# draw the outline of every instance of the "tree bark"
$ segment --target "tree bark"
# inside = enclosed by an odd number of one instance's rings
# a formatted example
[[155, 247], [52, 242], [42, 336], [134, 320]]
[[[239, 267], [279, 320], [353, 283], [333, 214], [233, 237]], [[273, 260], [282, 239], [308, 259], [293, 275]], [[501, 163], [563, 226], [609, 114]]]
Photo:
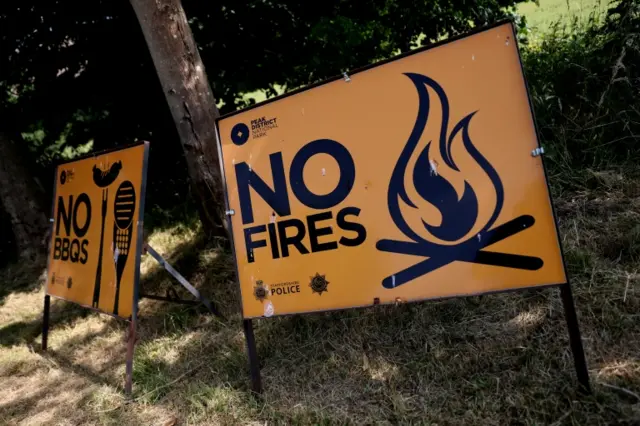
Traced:
[[31, 258], [46, 246], [45, 236], [49, 227], [45, 213], [42, 211], [36, 184], [24, 162], [18, 146], [4, 134], [0, 133], [0, 201], [10, 220], [20, 258], [25, 259]]
[[130, 0], [139, 22], [150, 52], [181, 141], [192, 186], [197, 197], [197, 203], [201, 220], [205, 231], [211, 236], [227, 236], [226, 229], [224, 194], [215, 135], [215, 120], [219, 114], [199, 53], [180, 0]]

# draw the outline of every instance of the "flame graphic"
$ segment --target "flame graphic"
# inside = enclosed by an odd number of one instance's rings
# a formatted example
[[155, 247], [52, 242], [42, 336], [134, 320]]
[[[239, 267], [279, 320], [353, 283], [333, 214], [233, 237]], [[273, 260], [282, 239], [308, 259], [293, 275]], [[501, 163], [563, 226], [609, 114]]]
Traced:
[[[521, 215], [498, 225], [494, 225], [504, 205], [504, 188], [498, 173], [472, 143], [469, 131], [470, 123], [477, 111], [467, 115], [449, 129], [449, 103], [445, 92], [439, 84], [427, 76], [407, 72], [418, 93], [419, 106], [415, 124], [392, 173], [389, 185], [388, 200], [389, 213], [398, 229], [411, 240], [381, 239], [375, 244], [379, 251], [425, 257], [420, 261], [383, 279], [382, 284], [384, 288], [393, 289], [454, 262], [463, 262], [533, 271], [540, 269], [545, 263], [540, 257], [494, 251], [487, 249], [498, 242], [511, 237], [535, 225], [535, 218], [530, 215]], [[488, 187], [495, 191], [495, 199], [491, 209], [479, 210], [479, 199], [472, 185], [465, 179], [466, 175], [486, 181], [481, 188]], [[437, 134], [436, 143], [429, 141], [423, 149], [418, 149], [420, 139], [433, 133]], [[439, 223], [433, 224], [424, 218], [437, 213], [440, 217]], [[483, 203], [492, 196], [483, 191]], [[416, 209], [422, 222], [413, 220]], [[426, 239], [416, 231], [416, 227], [422, 232], [428, 233]], [[458, 156], [467, 156], [462, 162]], [[439, 166], [438, 158], [445, 164]], [[430, 99], [430, 92], [436, 95]]]
[[[495, 190], [495, 204], [490, 216], [481, 228], [474, 233], [479, 235], [490, 229], [500, 214], [504, 201], [504, 189], [497, 172], [472, 143], [469, 133], [469, 125], [477, 111], [467, 115], [449, 129], [450, 110], [448, 98], [442, 87], [434, 80], [426, 76], [413, 73], [406, 73], [416, 88], [419, 100], [419, 107], [414, 127], [393, 171], [389, 187], [388, 202], [390, 213], [398, 229], [414, 242], [427, 242], [427, 240], [412, 228], [403, 214], [401, 201], [411, 208], [421, 211], [418, 200], [412, 201], [408, 193], [405, 181], [409, 166], [428, 125], [431, 130], [438, 130], [438, 138], [437, 145], [430, 141], [418, 155], [413, 168], [412, 181], [415, 193], [439, 212], [442, 219], [438, 225], [431, 224], [422, 217], [421, 222], [427, 232], [445, 245], [459, 241], [480, 225], [476, 224], [479, 214], [478, 197], [469, 182], [463, 178], [464, 186], [461, 196], [452, 182], [446, 178], [455, 176], [460, 179], [462, 174], [452, 154], [453, 141], [461, 141], [463, 147], [456, 147], [456, 153], [463, 149], [483, 171]], [[439, 106], [441, 110], [441, 121], [437, 122], [438, 115], [431, 110]], [[437, 160], [437, 153], [444, 163], [436, 168]], [[432, 106], [429, 89], [435, 93]], [[449, 169], [445, 173], [441, 173], [443, 166]], [[432, 122], [440, 128], [432, 129]]]

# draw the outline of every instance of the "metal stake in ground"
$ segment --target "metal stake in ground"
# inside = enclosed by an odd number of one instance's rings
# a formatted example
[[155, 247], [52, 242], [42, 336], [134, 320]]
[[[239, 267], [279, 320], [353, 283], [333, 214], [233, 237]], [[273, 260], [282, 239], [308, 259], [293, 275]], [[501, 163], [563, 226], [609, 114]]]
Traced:
[[42, 336], [42, 350], [47, 352], [48, 342], [49, 321], [50, 313], [50, 296], [45, 294], [44, 301], [43, 323]]
[[569, 334], [571, 348], [573, 355], [576, 372], [580, 387], [583, 392], [590, 394], [591, 390], [588, 370], [580, 333], [577, 316], [570, 284], [567, 283], [560, 286], [560, 291], [565, 313]]
[[129, 330], [127, 343], [126, 366], [126, 372], [125, 393], [127, 397], [131, 397], [132, 391], [132, 384], [133, 362], [134, 353], [136, 337], [137, 313], [137, 309], [135, 309], [129, 326]]
[[253, 330], [252, 319], [245, 319], [243, 322], [244, 331], [246, 339], [248, 352], [249, 364], [252, 383], [252, 392], [257, 395], [262, 394], [262, 387], [259, 363]]

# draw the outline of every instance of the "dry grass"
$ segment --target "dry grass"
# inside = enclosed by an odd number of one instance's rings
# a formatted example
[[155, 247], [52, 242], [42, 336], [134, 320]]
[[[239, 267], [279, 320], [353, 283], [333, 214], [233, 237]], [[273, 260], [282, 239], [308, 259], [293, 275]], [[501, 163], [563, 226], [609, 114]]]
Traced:
[[[126, 403], [122, 391], [124, 375], [124, 323], [58, 302], [53, 303], [53, 326], [48, 354], [39, 353], [40, 314], [43, 294], [37, 280], [43, 265], [36, 263], [1, 272], [0, 281], [13, 283], [0, 305], [0, 420], [7, 424], [299, 424], [357, 423], [492, 424], [603, 424], [640, 425], [640, 372], [640, 203], [640, 180], [614, 172], [591, 174], [583, 190], [563, 194], [557, 204], [595, 395], [586, 397], [575, 393], [576, 382], [558, 290], [533, 291], [391, 307], [385, 307], [257, 321], [256, 332], [265, 390], [263, 401], [250, 397], [247, 363], [230, 255], [202, 243], [196, 230], [172, 230], [152, 235], [150, 243], [169, 258], [179, 270], [220, 305], [228, 320], [221, 322], [202, 309], [145, 301], [141, 304], [141, 335], [134, 367], [134, 402]], [[165, 273], [145, 259], [145, 291], [162, 294], [171, 284]]]

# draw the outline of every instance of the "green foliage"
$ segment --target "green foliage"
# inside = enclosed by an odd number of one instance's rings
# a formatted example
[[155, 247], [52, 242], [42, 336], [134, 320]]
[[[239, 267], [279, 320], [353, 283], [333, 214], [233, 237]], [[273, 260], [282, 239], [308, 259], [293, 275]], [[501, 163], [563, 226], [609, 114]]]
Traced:
[[[404, 0], [347, 1], [331, 0], [310, 5], [295, 1], [204, 2], [195, 0], [183, 0], [184, 5], [216, 95], [228, 111], [245, 104], [241, 94], [257, 90], [265, 90], [275, 95], [275, 86], [298, 87], [337, 74], [341, 71], [364, 65], [447, 35], [453, 35], [507, 16], [520, 0], [498, 0], [435, 2]], [[155, 74], [134, 16], [127, 2], [87, 2], [76, 0], [33, 0], [29, 6], [18, 2], [3, 3], [0, 7], [0, 24], [3, 29], [0, 57], [12, 66], [0, 68], [0, 85], [10, 98], [30, 107], [29, 116], [53, 112], [43, 124], [53, 133], [61, 133], [69, 122], [82, 122], [79, 116], [114, 110], [138, 95], [158, 91], [157, 81], [150, 77]], [[85, 132], [77, 130], [78, 138]]]
[[421, 43], [431, 42], [445, 35], [453, 35], [507, 16], [513, 10], [517, 0], [450, 1], [403, 0], [343, 1], [334, 0], [313, 3], [313, 7], [303, 2], [288, 0], [274, 3], [251, 0], [243, 4], [223, 5], [218, 9], [207, 2], [183, 1], [188, 16], [192, 17], [192, 27], [217, 97], [223, 101], [227, 111], [246, 105], [240, 94], [266, 89], [273, 96], [278, 86], [290, 89], [309, 84], [409, 49]]
[[588, 168], [595, 169], [636, 162], [640, 159], [638, 144], [640, 132], [640, 3], [636, 0], [623, 0], [613, 4], [602, 22], [595, 13], [586, 23], [574, 22], [566, 26], [556, 24], [540, 43], [524, 51], [524, 63], [542, 142], [550, 151], [548, 157], [554, 170], [570, 175]]
[[[89, 148], [96, 151], [143, 139], [151, 141], [150, 185], [147, 191], [147, 209], [158, 214], [160, 223], [182, 214], [189, 201], [189, 186], [181, 147], [138, 22], [128, 1], [94, 0], [0, 1], [0, 128], [17, 139], [22, 134], [32, 163], [40, 165], [33, 170], [46, 189], [50, 187], [51, 165], [63, 157], [76, 155]], [[264, 92], [269, 96], [339, 74], [343, 70], [359, 67], [445, 36], [456, 34], [512, 14], [516, 4], [522, 0], [441, 1], [413, 0], [328, 0], [311, 4], [292, 0], [273, 2], [254, 0], [239, 2], [182, 0], [216, 98], [224, 113], [255, 102], [247, 93]]]
[[[470, 29], [512, 15], [520, 29], [524, 61], [543, 144], [548, 148], [552, 170], [572, 172], [587, 167], [594, 169], [637, 160], [636, 142], [640, 123], [638, 97], [638, 1], [625, 0], [614, 4], [604, 19], [597, 9], [587, 21], [581, 18], [566, 26], [553, 25], [550, 33], [528, 46], [526, 42], [531, 34], [525, 20], [514, 14], [519, 0], [499, 0], [436, 2], [400, 0], [350, 1], [331, 0], [310, 5], [293, 1], [208, 2], [183, 0], [205, 67], [223, 113], [253, 103], [257, 92], [272, 96]], [[35, 165], [34, 172], [45, 188], [50, 188], [51, 165], [60, 159], [144, 139], [152, 141], [147, 210], [154, 215], [150, 223], [159, 224], [193, 217], [186, 167], [176, 133], [135, 15], [127, 2], [64, 0], [32, 0], [28, 5], [23, 2], [0, 2], [0, 122], [5, 132], [22, 136]]]
[[546, 33], [559, 22], [568, 22], [576, 20], [581, 23], [585, 23], [594, 15], [601, 18], [607, 10], [609, 0], [544, 0], [518, 4], [517, 13], [526, 17], [527, 25], [535, 35], [541, 35]]

